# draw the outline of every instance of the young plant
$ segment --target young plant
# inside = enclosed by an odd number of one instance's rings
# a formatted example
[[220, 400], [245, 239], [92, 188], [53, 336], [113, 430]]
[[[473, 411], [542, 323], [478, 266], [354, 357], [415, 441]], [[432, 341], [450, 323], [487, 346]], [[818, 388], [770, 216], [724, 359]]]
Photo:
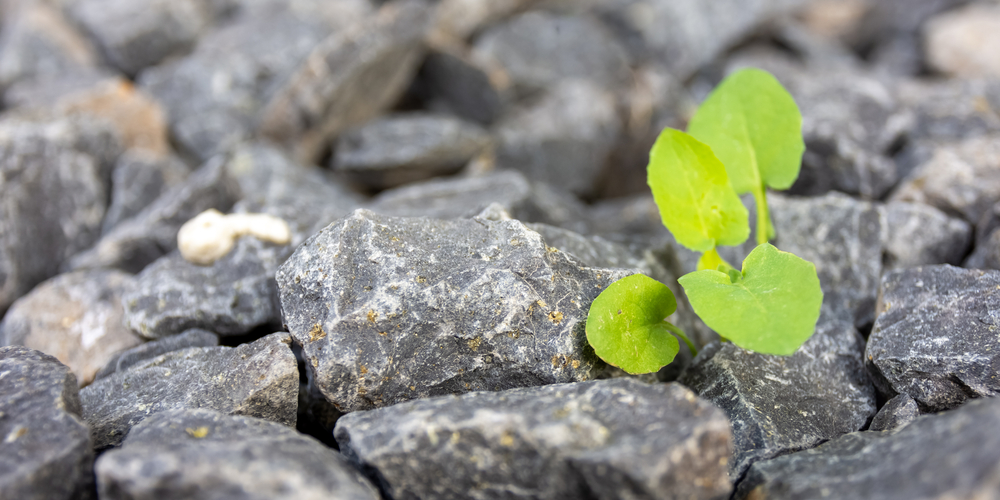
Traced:
[[[766, 242], [775, 235], [766, 204], [766, 189], [788, 189], [797, 177], [804, 147], [801, 135], [801, 116], [791, 96], [770, 73], [750, 68], [736, 73], [724, 80], [709, 96], [689, 123], [689, 134], [669, 128], [662, 132], [649, 154], [648, 181], [664, 223], [681, 245], [701, 253], [697, 270], [678, 279], [698, 317], [723, 338], [743, 348], [769, 354], [791, 355], [814, 333], [823, 296], [814, 264], [780, 250]], [[694, 348], [681, 331], [664, 319], [676, 310], [676, 301], [668, 287], [644, 276], [633, 275], [612, 284], [592, 304], [586, 327], [588, 340], [602, 359], [631, 373], [653, 372], [672, 361], [679, 350], [678, 335]], [[757, 214], [757, 247], [746, 257], [740, 271], [719, 257], [716, 247], [741, 245], [750, 235], [748, 212], [737, 195], [748, 192], [754, 195]]]

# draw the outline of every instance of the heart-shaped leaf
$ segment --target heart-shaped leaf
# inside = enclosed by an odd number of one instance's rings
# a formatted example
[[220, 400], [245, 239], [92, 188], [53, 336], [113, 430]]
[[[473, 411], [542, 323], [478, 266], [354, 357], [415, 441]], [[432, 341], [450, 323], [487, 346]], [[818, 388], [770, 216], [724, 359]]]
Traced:
[[790, 253], [781, 251], [766, 242], [755, 248], [743, 262], [742, 278], [714, 270], [703, 270], [688, 274], [679, 279], [694, 310], [703, 321], [720, 335], [743, 348], [763, 353], [779, 355], [792, 355], [813, 333], [819, 316], [823, 295], [814, 265]]
[[672, 361], [680, 349], [678, 339], [671, 333], [680, 331], [664, 319], [676, 310], [676, 301], [674, 295], [666, 285], [640, 274], [634, 274], [614, 282], [593, 301], [587, 318], [586, 331], [587, 339], [599, 357], [609, 364], [619, 367], [631, 374], [655, 372]]

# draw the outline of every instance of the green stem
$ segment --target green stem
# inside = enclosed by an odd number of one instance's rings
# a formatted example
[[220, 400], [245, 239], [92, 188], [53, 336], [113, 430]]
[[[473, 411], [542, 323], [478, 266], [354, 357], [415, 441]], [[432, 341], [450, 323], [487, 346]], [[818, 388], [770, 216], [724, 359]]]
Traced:
[[728, 273], [729, 269], [735, 269], [719, 255], [715, 247], [706, 252], [698, 259], [697, 270], [709, 269], [714, 270], [720, 270], [719, 267], [722, 266], [721, 272]]
[[761, 185], [756, 189], [754, 189], [753, 194], [755, 200], [757, 216], [757, 244], [767, 243], [769, 239], [774, 238], [774, 229], [770, 219], [769, 210], [766, 198], [766, 190], [765, 186]]
[[683, 331], [678, 328], [674, 325], [670, 323], [665, 321], [666, 327], [669, 331], [673, 333], [684, 341], [687, 345], [692, 355], [692, 356], [696, 356], [698, 351], [694, 344], [690, 341]]

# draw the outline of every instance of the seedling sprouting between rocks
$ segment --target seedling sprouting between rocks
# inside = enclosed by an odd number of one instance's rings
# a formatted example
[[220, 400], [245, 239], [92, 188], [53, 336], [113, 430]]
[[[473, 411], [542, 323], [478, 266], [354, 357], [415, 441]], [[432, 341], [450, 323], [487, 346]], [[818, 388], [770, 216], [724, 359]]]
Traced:
[[[792, 97], [770, 73], [747, 68], [728, 77], [710, 94], [689, 123], [688, 133], [668, 128], [661, 133], [650, 153], [648, 182], [664, 223], [681, 245], [702, 253], [697, 270], [678, 279], [698, 317], [722, 337], [743, 348], [769, 354], [791, 355], [814, 333], [823, 296], [814, 264], [767, 243], [776, 234], [767, 209], [766, 189], [788, 189], [798, 176], [804, 145], [801, 133], [801, 115]], [[610, 285], [592, 304], [586, 326], [587, 338], [600, 358], [631, 373], [650, 373], [671, 362], [679, 350], [678, 336], [694, 348], [681, 331], [664, 319], [676, 310], [676, 300], [668, 287], [643, 275], [632, 275]], [[748, 212], [738, 196], [750, 192], [756, 203], [758, 244], [738, 270], [721, 258], [716, 247], [741, 245], [750, 235]]]

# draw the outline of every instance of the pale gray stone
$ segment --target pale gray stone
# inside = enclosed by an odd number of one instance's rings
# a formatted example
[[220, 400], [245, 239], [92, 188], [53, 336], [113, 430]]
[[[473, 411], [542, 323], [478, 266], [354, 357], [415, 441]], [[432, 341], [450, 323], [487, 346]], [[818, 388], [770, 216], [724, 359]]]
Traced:
[[908, 424], [918, 417], [920, 413], [917, 403], [912, 398], [905, 394], [899, 394], [886, 402], [872, 420], [868, 430], [873, 431], [891, 431], [902, 427]]
[[121, 372], [138, 363], [161, 355], [169, 352], [192, 347], [210, 347], [219, 345], [219, 337], [215, 334], [206, 330], [196, 329], [191, 329], [180, 334], [153, 341], [148, 342], [121, 352], [112, 357], [95, 375], [95, 379], [100, 379], [108, 376], [116, 372]]
[[886, 254], [885, 269], [896, 269], [937, 264], [959, 264], [968, 251], [972, 241], [972, 226], [964, 220], [948, 216], [934, 207], [918, 203], [890, 202], [884, 206], [887, 234], [885, 250]]

